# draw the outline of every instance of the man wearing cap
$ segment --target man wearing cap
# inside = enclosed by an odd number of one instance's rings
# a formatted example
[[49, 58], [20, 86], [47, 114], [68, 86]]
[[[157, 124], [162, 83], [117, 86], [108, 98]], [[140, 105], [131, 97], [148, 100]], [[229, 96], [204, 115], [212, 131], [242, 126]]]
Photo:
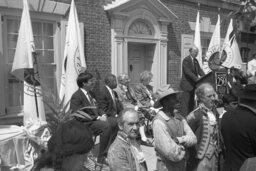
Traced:
[[224, 170], [227, 171], [231, 170], [234, 171], [238, 171], [239, 169], [247, 158], [256, 157], [256, 84], [251, 84], [246, 86], [243, 90], [238, 93], [238, 97], [240, 101], [237, 108], [226, 112], [222, 119], [221, 126], [221, 130], [226, 150], [225, 153], [225, 157]]
[[153, 122], [153, 130], [155, 141], [155, 149], [157, 153], [158, 158], [157, 163], [157, 171], [165, 171], [167, 170], [172, 171], [185, 171], [185, 147], [191, 146], [197, 143], [196, 137], [184, 118], [180, 115], [177, 109], [175, 109], [175, 106], [178, 102], [177, 94], [180, 91], [174, 91], [169, 85], [165, 85], [158, 89], [156, 93], [157, 100], [154, 105], [155, 108], [162, 108], [157, 114]]
[[215, 91], [212, 85], [208, 83], [203, 83], [197, 88], [195, 92], [198, 98], [199, 104], [198, 108], [191, 112], [186, 118], [189, 125], [195, 134], [197, 138], [197, 144], [194, 146], [188, 149], [189, 153], [189, 158], [187, 168], [188, 171], [217, 171], [218, 167], [218, 156], [220, 147], [219, 146], [219, 119], [219, 115], [216, 109], [216, 105], [217, 96]]

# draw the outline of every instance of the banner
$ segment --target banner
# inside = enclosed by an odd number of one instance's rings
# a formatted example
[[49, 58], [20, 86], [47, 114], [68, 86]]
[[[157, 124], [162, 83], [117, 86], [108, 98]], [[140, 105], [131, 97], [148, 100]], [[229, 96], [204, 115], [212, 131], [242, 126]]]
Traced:
[[211, 70], [218, 69], [218, 68], [220, 65], [220, 53], [221, 49], [220, 40], [220, 17], [218, 14], [218, 19], [216, 24], [215, 29], [211, 38], [210, 45], [209, 43], [208, 52], [207, 50], [205, 61], [203, 65], [203, 70], [205, 73], [206, 74], [210, 72]]
[[24, 125], [31, 120], [40, 120], [45, 121], [45, 113], [43, 101], [42, 96], [40, 83], [38, 80], [38, 73], [39, 72], [35, 71], [33, 57], [35, 55], [35, 48], [33, 35], [28, 5], [27, 0], [23, 0], [23, 10], [21, 20], [16, 48], [12, 69], [12, 73], [19, 79], [24, 81]]
[[233, 67], [240, 69], [242, 68], [242, 61], [240, 52], [239, 47], [237, 43], [236, 38], [235, 31], [233, 27], [233, 20], [231, 19], [229, 24], [226, 36], [224, 42], [222, 50], [221, 55], [223, 59], [222, 67], [223, 66], [229, 68]]
[[80, 30], [79, 25], [76, 8], [74, 2], [74, 0], [72, 0], [71, 5], [68, 22], [65, 45], [63, 62], [62, 69], [61, 85], [60, 90], [60, 97], [61, 101], [64, 97], [64, 105], [68, 104], [72, 95], [78, 88], [76, 81], [76, 79], [79, 73], [86, 68], [84, 53], [84, 48], [82, 42]]
[[198, 53], [197, 57], [196, 57], [198, 61], [201, 68], [202, 68], [202, 50], [201, 43], [200, 28], [200, 15], [198, 10], [197, 16], [195, 30], [194, 40], [194, 44], [198, 49], [199, 50]]

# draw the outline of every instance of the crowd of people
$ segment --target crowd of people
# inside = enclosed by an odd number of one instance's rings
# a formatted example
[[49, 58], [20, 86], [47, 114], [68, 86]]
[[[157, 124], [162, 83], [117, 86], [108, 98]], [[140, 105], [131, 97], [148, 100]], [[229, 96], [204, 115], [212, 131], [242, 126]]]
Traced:
[[[53, 135], [48, 144], [52, 159], [52, 166], [57, 170], [65, 170], [71, 171], [86, 170], [83, 164], [86, 159], [86, 155], [93, 147], [93, 136], [100, 136], [98, 156], [96, 162], [100, 165], [107, 165], [111, 171], [148, 171], [144, 153], [141, 148], [141, 144], [155, 147], [157, 160], [156, 167], [157, 171], [239, 171], [239, 169], [248, 168], [256, 155], [256, 83], [243, 85], [242, 77], [236, 76], [236, 69], [232, 68], [227, 82], [229, 90], [227, 95], [220, 99], [215, 91], [214, 86], [209, 83], [203, 83], [197, 86], [197, 82], [204, 74], [196, 59], [198, 49], [194, 47], [189, 50], [190, 55], [184, 59], [181, 83], [181, 90], [175, 90], [169, 85], [162, 85], [154, 92], [150, 83], [154, 74], [146, 70], [140, 74], [140, 82], [132, 88], [128, 74], [121, 74], [117, 77], [109, 73], [105, 78], [105, 84], [99, 92], [93, 93], [95, 82], [93, 75], [86, 71], [78, 75], [77, 84], [79, 88], [72, 96], [70, 102], [70, 108], [73, 112], [69, 121], [65, 122], [55, 135]], [[147, 123], [151, 123], [153, 141], [146, 132]], [[224, 111], [220, 112], [219, 107], [223, 107]], [[84, 143], [88, 144], [85, 149]], [[65, 148], [68, 144], [69, 150]], [[197, 97], [195, 106], [195, 96]]]

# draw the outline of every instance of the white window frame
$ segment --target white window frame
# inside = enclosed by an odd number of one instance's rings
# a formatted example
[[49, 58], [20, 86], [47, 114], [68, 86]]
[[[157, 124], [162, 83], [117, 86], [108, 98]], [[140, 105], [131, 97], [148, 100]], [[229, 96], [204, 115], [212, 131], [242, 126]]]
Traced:
[[[7, 78], [8, 73], [6, 73], [6, 70], [4, 65], [6, 64], [7, 46], [5, 42], [7, 42], [6, 30], [7, 26], [6, 19], [9, 18], [16, 18], [21, 19], [21, 11], [19, 12], [15, 11], [11, 9], [11, 10], [6, 9], [6, 10], [1, 11], [0, 15], [1, 19], [0, 24], [0, 69], [1, 73], [0, 74], [0, 79], [2, 80], [0, 83], [0, 116], [8, 117], [23, 116], [23, 112], [22, 110], [10, 112], [10, 114], [7, 110], [8, 106], [7, 105], [6, 98], [4, 97], [7, 97], [6, 90], [8, 90], [8, 87], [6, 87], [8, 79]], [[53, 41], [54, 45], [54, 61], [53, 65], [56, 65], [55, 78], [56, 78], [60, 78], [61, 70], [61, 66], [63, 55], [61, 55], [64, 50], [61, 46], [61, 42], [65, 42], [65, 37], [62, 37], [61, 30], [61, 23], [63, 19], [60, 15], [49, 14], [30, 12], [32, 22], [33, 21], [44, 21], [49, 22], [54, 24], [54, 37]], [[56, 80], [56, 86], [58, 92], [59, 83], [59, 80], [57, 79]]]

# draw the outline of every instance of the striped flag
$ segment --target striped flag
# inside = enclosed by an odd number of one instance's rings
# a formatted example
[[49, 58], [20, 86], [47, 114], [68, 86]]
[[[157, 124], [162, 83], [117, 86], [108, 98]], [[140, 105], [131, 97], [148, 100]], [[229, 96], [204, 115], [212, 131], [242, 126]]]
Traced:
[[19, 30], [18, 37], [14, 59], [12, 67], [12, 74], [16, 76], [16, 77], [24, 82], [24, 126], [29, 122], [37, 120], [45, 121], [45, 113], [40, 83], [38, 79], [38, 72], [35, 72], [33, 56], [35, 55], [35, 48], [33, 35], [30, 17], [28, 4], [27, 0], [23, 0], [23, 9], [20, 26]]
[[231, 18], [228, 28], [225, 39], [224, 41], [222, 54], [225, 53], [225, 56], [226, 58], [222, 64], [222, 66], [229, 68], [230, 68], [233, 66], [236, 68], [241, 69], [242, 67], [242, 61], [240, 52], [239, 47], [237, 43], [236, 38], [235, 31], [233, 27], [233, 21]]
[[78, 88], [76, 81], [76, 79], [79, 73], [86, 68], [85, 58], [84, 54], [84, 50], [81, 35], [79, 25], [76, 8], [74, 2], [74, 0], [72, 0], [71, 5], [69, 16], [67, 29], [66, 34], [66, 38], [65, 45], [63, 62], [62, 69], [62, 73], [60, 89], [60, 97], [61, 101], [64, 97], [64, 105], [68, 104], [70, 100], [72, 95]]
[[197, 47], [199, 51], [197, 57], [196, 57], [198, 61], [201, 68], [202, 68], [202, 50], [201, 43], [200, 28], [200, 15], [198, 10], [197, 16], [195, 30], [194, 41], [194, 45]]

